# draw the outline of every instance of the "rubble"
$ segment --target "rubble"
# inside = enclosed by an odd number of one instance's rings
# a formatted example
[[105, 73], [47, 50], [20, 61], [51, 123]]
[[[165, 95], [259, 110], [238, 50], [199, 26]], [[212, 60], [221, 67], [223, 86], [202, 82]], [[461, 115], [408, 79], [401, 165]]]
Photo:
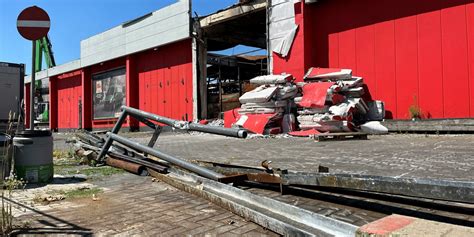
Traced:
[[294, 76], [287, 74], [281, 75], [270, 75], [260, 76], [250, 80], [251, 83], [259, 85], [256, 89], [246, 93], [238, 99], [242, 104], [241, 108], [233, 111], [224, 116], [229, 120], [232, 120], [231, 124], [227, 123], [226, 126], [232, 125], [242, 127], [256, 134], [275, 134], [286, 133], [295, 130], [295, 124], [296, 120], [293, 114], [291, 114], [291, 109], [294, 105], [293, 98], [297, 94], [298, 90], [297, 86], [293, 83]]
[[[382, 121], [385, 116], [384, 103], [380, 101], [372, 101], [368, 95], [368, 90], [362, 77], [352, 76], [352, 70], [348, 69], [320, 68], [310, 68], [306, 74], [303, 82], [294, 83], [294, 77], [288, 74], [259, 76], [249, 81], [259, 87], [242, 95], [239, 100], [242, 104], [240, 108], [225, 112], [224, 117], [224, 126], [228, 128], [233, 126], [242, 127], [257, 134], [273, 135], [283, 133], [298, 136], [308, 136], [326, 132], [336, 133], [341, 132], [353, 132], [362, 130], [359, 126], [369, 121]], [[365, 131], [379, 134], [384, 132], [383, 126], [380, 124], [372, 129], [364, 128]], [[299, 129], [307, 132], [297, 132], [297, 124]]]
[[[363, 97], [367, 92], [364, 86], [363, 78], [352, 76], [352, 70], [348, 69], [320, 68], [310, 68], [304, 78], [305, 83], [298, 83], [302, 91], [302, 95], [295, 98], [295, 103], [299, 106], [297, 119], [301, 130], [311, 130], [310, 134], [314, 134], [314, 130], [321, 132], [352, 132], [358, 130], [358, 126], [372, 120], [383, 120], [384, 114], [384, 106], [382, 101], [365, 101]], [[370, 129], [366, 126], [363, 131], [380, 134], [384, 132], [383, 126], [379, 123], [380, 127], [373, 124], [369, 124]], [[295, 135], [308, 134], [306, 133], [296, 133]]]

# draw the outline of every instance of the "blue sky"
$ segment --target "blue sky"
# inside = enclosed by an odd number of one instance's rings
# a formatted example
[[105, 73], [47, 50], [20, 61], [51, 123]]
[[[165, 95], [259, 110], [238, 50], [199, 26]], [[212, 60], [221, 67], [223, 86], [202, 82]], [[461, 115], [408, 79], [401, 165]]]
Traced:
[[[31, 71], [30, 67], [31, 59], [31, 42], [22, 38], [17, 31], [16, 26], [16, 20], [19, 13], [25, 8], [33, 5], [37, 5], [47, 11], [51, 19], [51, 28], [49, 35], [52, 42], [55, 59], [57, 64], [65, 63], [80, 58], [80, 41], [91, 36], [104, 31], [122, 23], [176, 2], [175, 0], [0, 0], [0, 61], [16, 63], [25, 63], [27, 66], [27, 75]], [[239, 0], [193, 0], [193, 10], [200, 15], [206, 15], [236, 3]], [[237, 47], [236, 49], [226, 51], [230, 53], [237, 53], [249, 49], [244, 47]]]

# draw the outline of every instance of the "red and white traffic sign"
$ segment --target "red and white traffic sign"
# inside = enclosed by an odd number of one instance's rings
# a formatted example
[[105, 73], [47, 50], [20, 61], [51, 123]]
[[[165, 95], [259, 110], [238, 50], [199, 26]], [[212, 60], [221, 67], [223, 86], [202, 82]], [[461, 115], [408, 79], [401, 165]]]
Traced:
[[47, 35], [49, 31], [50, 27], [50, 19], [47, 13], [42, 9], [36, 6], [32, 6], [25, 9], [21, 12], [17, 19], [17, 28], [20, 34], [25, 38], [29, 40], [37, 40]]

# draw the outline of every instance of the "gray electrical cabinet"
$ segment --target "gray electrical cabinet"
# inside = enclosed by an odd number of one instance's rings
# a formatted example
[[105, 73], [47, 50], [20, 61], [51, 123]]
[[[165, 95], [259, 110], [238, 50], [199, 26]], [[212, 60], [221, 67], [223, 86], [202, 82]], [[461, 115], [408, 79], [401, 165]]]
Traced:
[[19, 118], [23, 118], [22, 113], [22, 103], [24, 96], [24, 64], [19, 64], [0, 62], [0, 123], [3, 124], [2, 128], [10, 122], [17, 123]]

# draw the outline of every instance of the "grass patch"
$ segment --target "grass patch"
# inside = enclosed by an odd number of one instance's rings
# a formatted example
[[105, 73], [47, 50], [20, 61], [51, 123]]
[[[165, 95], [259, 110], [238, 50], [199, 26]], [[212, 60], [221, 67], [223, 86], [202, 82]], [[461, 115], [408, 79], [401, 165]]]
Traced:
[[110, 176], [116, 174], [120, 174], [125, 172], [124, 170], [113, 167], [107, 166], [95, 167], [91, 167], [83, 165], [67, 166], [69, 165], [64, 165], [60, 166], [55, 166], [55, 172], [56, 174], [65, 175], [69, 175], [82, 174], [87, 176], [88, 177], [99, 177]]
[[116, 174], [124, 173], [125, 172], [124, 170], [109, 166], [102, 166], [100, 167], [91, 167], [80, 170], [81, 175], [82, 174], [84, 174], [87, 176], [108, 176]]
[[36, 195], [33, 199], [33, 202], [39, 203], [46, 204], [53, 202], [71, 199], [89, 197], [93, 197], [93, 196], [102, 192], [104, 191], [102, 189], [98, 187], [94, 187], [90, 188], [86, 187], [88, 188], [79, 188], [67, 190], [58, 190], [50, 191], [44, 194], [40, 194]]
[[70, 199], [88, 197], [92, 197], [93, 195], [101, 193], [103, 191], [102, 189], [97, 187], [92, 187], [94, 188], [82, 189], [78, 189], [63, 191], [59, 192], [67, 199]]

